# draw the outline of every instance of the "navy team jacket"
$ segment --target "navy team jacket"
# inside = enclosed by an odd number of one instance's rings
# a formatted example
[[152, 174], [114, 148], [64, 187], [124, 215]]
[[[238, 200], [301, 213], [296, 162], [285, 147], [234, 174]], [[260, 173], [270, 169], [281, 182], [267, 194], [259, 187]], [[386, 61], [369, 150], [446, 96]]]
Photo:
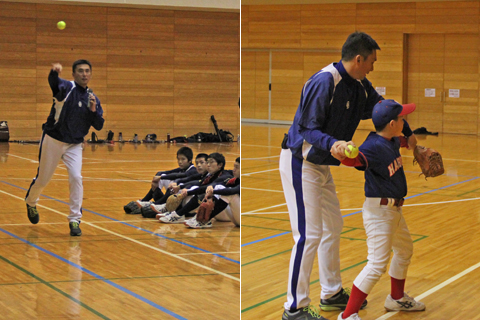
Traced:
[[51, 70], [48, 79], [53, 95], [54, 101], [50, 113], [44, 126], [44, 132], [51, 137], [62, 142], [72, 144], [77, 144], [83, 142], [84, 138], [88, 133], [91, 125], [97, 130], [101, 130], [104, 124], [103, 111], [99, 100], [96, 96], [96, 112], [92, 112], [87, 108], [88, 98], [88, 94], [86, 89], [70, 81], [59, 78], [57, 71]]
[[303, 88], [299, 105], [289, 132], [287, 145], [291, 150], [294, 156], [298, 158], [303, 158], [310, 162], [320, 165], [339, 165], [339, 161], [330, 155], [330, 149], [337, 140], [351, 141], [360, 120], [371, 118], [373, 108], [377, 102], [385, 98], [379, 95], [366, 78], [362, 80], [355, 80], [347, 73], [341, 61], [329, 65], [312, 76], [305, 84]]

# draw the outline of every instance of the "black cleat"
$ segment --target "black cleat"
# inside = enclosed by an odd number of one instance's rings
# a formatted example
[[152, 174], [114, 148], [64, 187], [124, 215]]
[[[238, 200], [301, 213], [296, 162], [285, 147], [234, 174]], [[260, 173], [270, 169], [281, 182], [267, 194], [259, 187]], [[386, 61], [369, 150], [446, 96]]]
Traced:
[[[344, 289], [342, 287], [342, 290], [330, 298], [326, 299], [321, 299], [320, 306], [320, 308], [324, 311], [334, 311], [345, 310], [350, 296], [350, 288]], [[362, 304], [361, 309], [364, 309], [367, 304], [367, 300], [365, 300]]]
[[39, 221], [39, 215], [35, 205], [34, 207], [27, 205], [26, 203], [27, 209], [27, 213], [29, 221], [33, 224], [37, 224]]
[[82, 234], [80, 227], [79, 229], [80, 222], [73, 221], [75, 222], [69, 222], [70, 231], [70, 235], [73, 236], [81, 236]]
[[282, 317], [282, 320], [328, 320], [320, 315], [318, 311], [315, 307], [311, 306], [306, 306], [308, 307], [301, 308], [294, 312], [292, 312], [288, 310], [284, 310]]

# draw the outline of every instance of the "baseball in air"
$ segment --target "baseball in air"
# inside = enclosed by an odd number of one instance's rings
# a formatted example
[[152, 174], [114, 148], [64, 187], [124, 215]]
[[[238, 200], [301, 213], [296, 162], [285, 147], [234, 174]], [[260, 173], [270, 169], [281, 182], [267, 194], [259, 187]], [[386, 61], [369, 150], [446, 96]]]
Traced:
[[57, 24], [57, 28], [60, 30], [64, 30], [66, 27], [66, 23], [63, 21], [59, 21]]
[[356, 158], [358, 155], [359, 151], [358, 147], [355, 147], [349, 144], [345, 150], [345, 155], [349, 158]]

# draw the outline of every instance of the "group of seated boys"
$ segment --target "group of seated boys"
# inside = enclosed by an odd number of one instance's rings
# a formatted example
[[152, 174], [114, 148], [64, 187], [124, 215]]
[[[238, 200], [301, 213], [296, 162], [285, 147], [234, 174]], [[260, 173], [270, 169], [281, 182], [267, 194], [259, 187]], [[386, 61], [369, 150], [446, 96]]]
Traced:
[[[225, 170], [225, 158], [222, 154], [214, 152], [209, 155], [202, 153], [197, 154], [193, 166], [193, 151], [188, 147], [181, 147], [177, 152], [177, 158], [178, 168], [172, 170], [157, 172], [152, 181], [150, 190], [142, 199], [128, 203], [124, 208], [126, 214], [141, 214], [146, 218], [155, 218], [164, 223], [181, 223], [190, 228], [211, 228], [213, 220], [226, 221], [230, 220], [239, 227], [240, 205], [240, 158], [236, 159], [233, 170]], [[196, 212], [205, 198], [211, 198], [215, 204], [208, 221], [197, 221]], [[172, 210], [172, 201], [167, 207], [167, 199], [172, 196], [177, 197], [174, 207], [178, 201], [178, 207]]]

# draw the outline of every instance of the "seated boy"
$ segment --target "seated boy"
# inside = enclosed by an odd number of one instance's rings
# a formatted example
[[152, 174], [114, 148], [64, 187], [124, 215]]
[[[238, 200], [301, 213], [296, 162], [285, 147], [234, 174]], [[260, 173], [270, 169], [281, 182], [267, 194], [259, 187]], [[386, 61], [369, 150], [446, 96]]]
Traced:
[[[173, 194], [177, 194], [181, 187], [190, 185], [194, 185], [208, 174], [206, 160], [207, 162], [208, 155], [204, 153], [201, 153], [196, 156], [195, 163], [197, 171], [197, 174], [191, 175], [187, 177], [174, 180], [174, 181], [169, 184], [165, 193], [161, 198], [154, 198], [155, 202], [148, 202], [149, 206], [142, 206], [141, 211], [143, 217], [148, 218], [155, 218], [157, 214], [161, 214], [162, 217], [166, 212], [165, 204], [169, 196]], [[157, 219], [160, 217], [159, 215]]]
[[194, 197], [189, 200], [188, 203], [179, 210], [166, 213], [164, 217], [160, 217], [159, 221], [165, 223], [183, 223], [185, 220], [185, 215], [199, 206], [199, 196], [204, 194], [208, 186], [213, 184], [214, 185], [221, 183], [228, 178], [233, 178], [229, 171], [224, 171], [225, 161], [225, 157], [219, 153], [213, 153], [208, 156], [207, 163], [207, 167], [208, 175], [198, 182], [194, 184], [191, 184], [182, 189], [180, 195], [183, 198], [190, 195], [194, 195]]
[[157, 172], [155, 176], [153, 177], [151, 187], [143, 199], [131, 202], [123, 207], [126, 213], [136, 214], [140, 213], [140, 208], [144, 205], [150, 205], [149, 203], [152, 198], [160, 198], [163, 196], [162, 187], [167, 187], [169, 183], [173, 180], [197, 174], [197, 171], [194, 165], [192, 164], [193, 154], [192, 150], [188, 147], [181, 147], [177, 152], [177, 158], [178, 168], [171, 170]]
[[[206, 197], [212, 198], [215, 204], [213, 211], [211, 213], [209, 221], [205, 222], [196, 221], [196, 217], [184, 222], [186, 227], [198, 229], [201, 228], [208, 228], [212, 226], [213, 218], [218, 217], [219, 214], [224, 211], [229, 211], [230, 215], [230, 219], [236, 226], [240, 226], [240, 208], [239, 204], [240, 196], [240, 158], [238, 157], [235, 162], [233, 172], [233, 178], [227, 178], [221, 183], [214, 186], [209, 185], [206, 190]], [[231, 210], [226, 210], [228, 206]]]

